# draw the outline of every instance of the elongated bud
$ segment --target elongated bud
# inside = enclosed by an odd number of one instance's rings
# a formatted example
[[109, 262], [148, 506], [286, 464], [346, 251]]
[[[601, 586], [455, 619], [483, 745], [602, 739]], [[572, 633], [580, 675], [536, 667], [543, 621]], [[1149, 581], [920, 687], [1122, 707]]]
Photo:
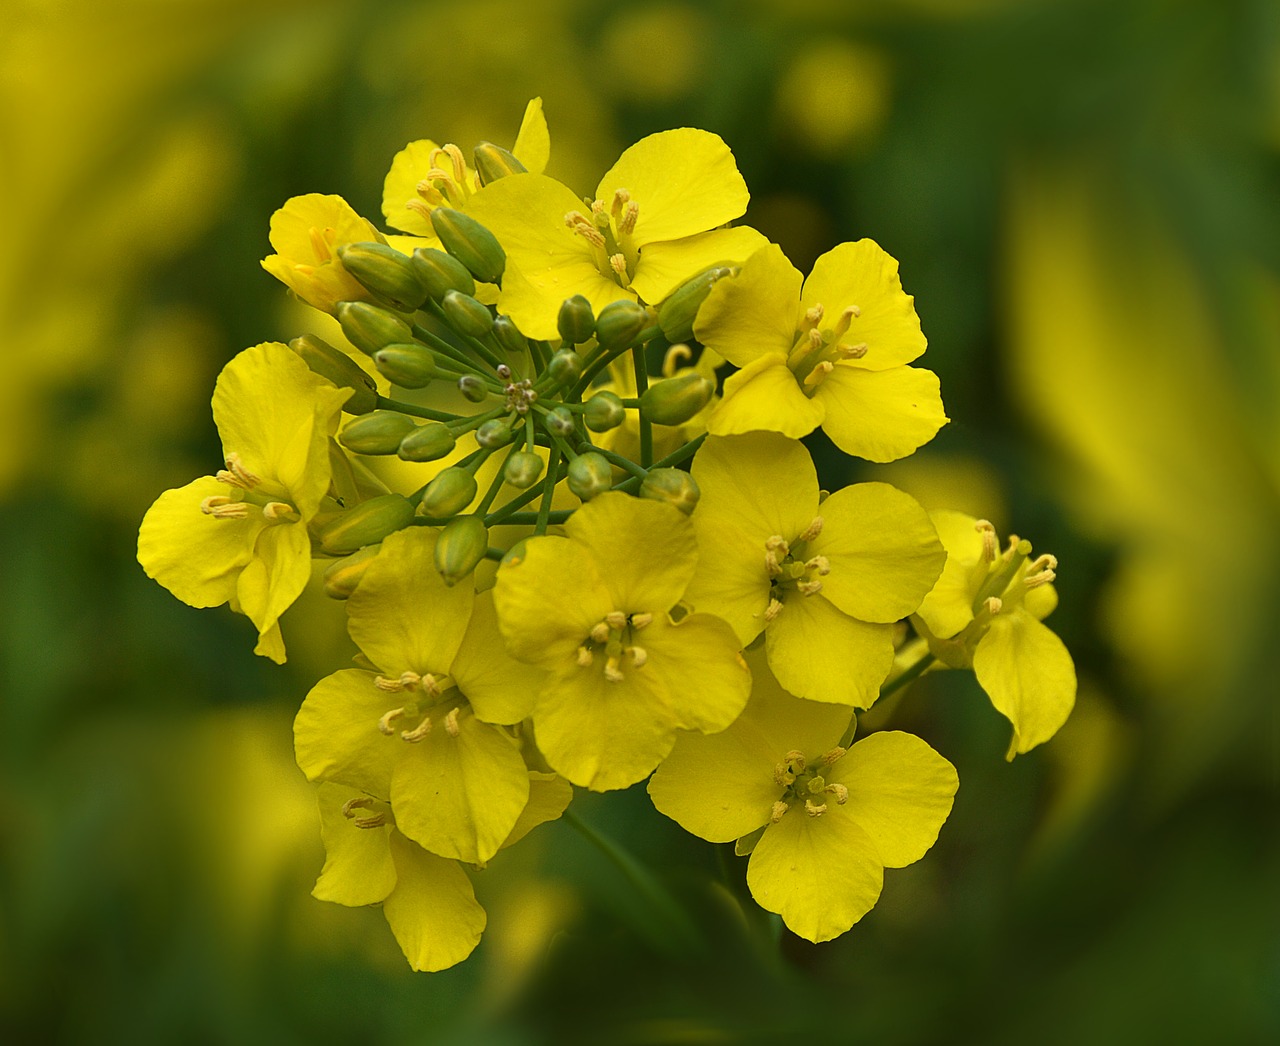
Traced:
[[448, 252], [459, 261], [481, 282], [498, 283], [504, 270], [506, 257], [501, 245], [490, 231], [473, 218], [460, 211], [445, 207], [437, 207], [431, 213], [431, 220], [434, 230]]
[[334, 599], [345, 600], [354, 592], [370, 563], [380, 549], [380, 543], [369, 545], [331, 564], [323, 573], [323, 585], [326, 595]]
[[711, 288], [721, 279], [734, 274], [734, 269], [725, 265], [718, 265], [705, 270], [674, 291], [663, 303], [658, 311], [658, 322], [665, 336], [672, 342], [686, 341], [693, 337], [693, 326], [699, 308], [710, 292]]
[[559, 406], [550, 410], [545, 417], [544, 423], [548, 431], [560, 437], [566, 437], [574, 433], [576, 427], [574, 418], [571, 412], [564, 406]]
[[489, 332], [493, 325], [493, 315], [489, 308], [473, 297], [451, 289], [441, 299], [441, 306], [449, 322], [459, 333], [476, 338], [482, 337]]
[[594, 452], [588, 452], [580, 455], [569, 464], [568, 471], [567, 484], [571, 492], [585, 502], [612, 488], [613, 479], [612, 466], [602, 455]]
[[464, 468], [451, 467], [444, 470], [427, 485], [418, 508], [418, 513], [424, 516], [441, 519], [450, 518], [467, 507], [474, 500], [479, 487], [474, 476]]
[[433, 353], [423, 345], [415, 343], [386, 346], [374, 354], [373, 358], [378, 371], [395, 385], [410, 389], [418, 389], [426, 386], [439, 374]]
[[476, 375], [468, 374], [458, 378], [457, 387], [462, 395], [469, 401], [475, 403], [483, 402], [487, 398], [489, 391], [484, 381]]
[[435, 567], [449, 587], [470, 574], [484, 557], [488, 547], [488, 534], [481, 516], [468, 515], [455, 517], [443, 529], [437, 540], [434, 552]]
[[344, 268], [377, 297], [384, 300], [394, 308], [410, 312], [421, 306], [428, 296], [427, 291], [410, 259], [387, 245], [373, 242], [359, 242], [338, 247], [337, 254]]
[[449, 290], [456, 290], [464, 294], [474, 295], [476, 289], [474, 280], [469, 270], [454, 256], [435, 248], [418, 248], [413, 252], [411, 263], [418, 278], [431, 299], [439, 302]]
[[504, 481], [517, 489], [525, 489], [537, 482], [542, 473], [544, 464], [541, 456], [529, 451], [516, 451], [508, 457], [504, 467]]
[[508, 420], [501, 418], [494, 418], [481, 424], [477, 430], [475, 436], [477, 444], [482, 448], [491, 450], [499, 448], [509, 443], [512, 437], [512, 430]]
[[554, 381], [559, 385], [569, 385], [576, 381], [582, 371], [582, 359], [574, 349], [565, 348], [559, 350], [553, 354], [548, 364], [547, 370]]
[[591, 304], [583, 295], [577, 294], [563, 301], [558, 314], [557, 323], [558, 331], [566, 344], [581, 344], [590, 339], [595, 332], [595, 319]]
[[419, 462], [433, 461], [443, 457], [452, 451], [456, 442], [453, 432], [445, 424], [435, 421], [428, 422], [412, 430], [402, 439], [397, 452], [399, 457], [405, 460]]
[[376, 383], [347, 354], [312, 335], [304, 335], [290, 341], [289, 346], [307, 365], [313, 372], [329, 380], [339, 387], [351, 389], [352, 393], [343, 408], [348, 414], [364, 414], [374, 409], [377, 401]]
[[387, 345], [408, 343], [413, 340], [411, 327], [399, 315], [385, 308], [366, 302], [341, 302], [336, 305], [335, 312], [344, 334], [355, 347], [371, 356]]
[[606, 349], [628, 343], [645, 328], [649, 320], [649, 311], [634, 301], [624, 299], [607, 304], [601, 311], [596, 321], [596, 337], [599, 344]]
[[605, 432], [620, 425], [625, 419], [625, 409], [620, 398], [614, 393], [607, 391], [599, 391], [585, 402], [584, 420], [588, 428], [595, 432]]
[[640, 413], [645, 419], [658, 424], [679, 425], [689, 420], [705, 407], [714, 393], [714, 382], [695, 371], [676, 377], [659, 381], [649, 387], [640, 397]]
[[473, 150], [474, 165], [482, 187], [508, 175], [527, 172], [525, 165], [509, 151], [489, 142], [481, 142]]
[[650, 470], [640, 486], [639, 497], [666, 502], [675, 506], [687, 515], [691, 514], [696, 506], [700, 496], [700, 491], [692, 476], [688, 473], [676, 468], [659, 468]]
[[492, 332], [499, 345], [507, 352], [513, 354], [521, 354], [528, 349], [528, 341], [509, 316], [501, 315], [494, 319]]
[[394, 411], [378, 410], [363, 415], [349, 422], [338, 435], [338, 442], [355, 453], [370, 455], [396, 454], [402, 440], [416, 428], [416, 424], [411, 418]]
[[325, 524], [319, 531], [318, 535], [322, 549], [332, 554], [352, 553], [364, 547], [381, 541], [390, 534], [408, 525], [413, 517], [413, 506], [404, 496], [392, 493], [371, 499], [342, 513]]

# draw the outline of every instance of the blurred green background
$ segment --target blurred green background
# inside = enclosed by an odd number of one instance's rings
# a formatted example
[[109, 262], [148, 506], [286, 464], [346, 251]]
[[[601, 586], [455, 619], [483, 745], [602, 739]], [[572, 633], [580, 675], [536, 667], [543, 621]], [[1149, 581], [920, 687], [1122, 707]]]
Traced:
[[[588, 0], [373, 3], [288, 0], [9, 0], [0, 16], [0, 332], [0, 1038], [11, 1043], [674, 1043], [820, 1041], [860, 1043], [1259, 1043], [1280, 1041], [1280, 719], [1275, 661], [1280, 579], [1280, 9], [1272, 0], [903, 0], [617, 4]], [[668, 126], [704, 126], [727, 139], [754, 195], [746, 219], [781, 244], [800, 269], [838, 242], [870, 235], [896, 256], [917, 303], [952, 424], [909, 462], [850, 470], [817, 445], [829, 487], [872, 476], [1015, 530], [1059, 557], [1061, 606], [1051, 622], [1073, 651], [1082, 681], [1076, 713], [1053, 743], [1006, 765], [1007, 728], [968, 676], [933, 675], [877, 716], [920, 733], [959, 767], [962, 791], [939, 843], [922, 863], [888, 876], [880, 906], [850, 933], [826, 946], [785, 938], [777, 955], [755, 949], [710, 880], [715, 852], [653, 812], [642, 790], [579, 800], [582, 816], [618, 837], [702, 913], [716, 952], [691, 958], [665, 950], [625, 881], [563, 823], [547, 828], [477, 882], [490, 927], [472, 960], [442, 975], [411, 975], [378, 911], [340, 909], [308, 897], [322, 858], [312, 797], [291, 759], [290, 718], [309, 686], [344, 656], [341, 615], [320, 595], [285, 617], [291, 660], [283, 669], [253, 657], [251, 627], [228, 612], [187, 609], [144, 576], [133, 558], [138, 520], [158, 493], [214, 468], [220, 453], [207, 405], [217, 369], [242, 347], [307, 331], [310, 318], [260, 266], [270, 213], [292, 194], [335, 191], [375, 220], [389, 159], [411, 138], [509, 143], [531, 96], [543, 96], [552, 134], [551, 173], [584, 192], [627, 143]]]

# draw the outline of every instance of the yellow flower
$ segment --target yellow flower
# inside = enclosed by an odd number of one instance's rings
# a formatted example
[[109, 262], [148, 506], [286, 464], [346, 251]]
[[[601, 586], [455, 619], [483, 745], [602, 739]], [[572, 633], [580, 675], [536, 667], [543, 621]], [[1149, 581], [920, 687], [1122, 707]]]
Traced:
[[733, 630], [721, 620], [701, 612], [669, 617], [694, 573], [698, 554], [691, 522], [678, 508], [609, 491], [584, 504], [564, 525], [566, 536], [532, 537], [499, 569], [495, 595], [501, 629], [513, 656], [546, 669], [550, 677], [531, 711], [538, 744], [549, 765], [574, 783], [600, 791], [625, 787], [647, 776], [669, 751], [678, 730], [721, 731], [741, 712], [751, 685]]
[[[359, 789], [335, 783], [322, 783], [317, 787], [326, 860], [312, 893], [316, 898], [349, 906], [379, 905], [413, 970], [439, 971], [465, 960], [476, 946], [486, 925], [486, 914], [476, 900], [469, 876], [459, 863], [428, 852], [406, 837], [396, 826], [396, 814], [387, 802]], [[530, 800], [501, 846], [512, 846], [537, 825], [559, 817], [571, 799], [571, 786], [554, 775], [530, 773]]]
[[737, 277], [718, 281], [699, 310], [694, 329], [697, 339], [742, 369], [725, 380], [723, 400], [708, 421], [708, 431], [721, 436], [768, 429], [798, 439], [820, 426], [841, 450], [871, 461], [886, 462], [906, 456], [931, 439], [946, 421], [934, 373], [906, 365], [924, 353], [926, 344], [911, 298], [902, 291], [896, 261], [870, 240], [842, 244], [818, 259], [802, 290], [802, 277], [774, 244], [749, 257]]
[[655, 807], [691, 833], [715, 843], [739, 839], [738, 852], [751, 854], [746, 881], [754, 898], [763, 908], [779, 914], [792, 932], [817, 943], [845, 933], [875, 905], [881, 891], [884, 869], [914, 864], [930, 849], [950, 812], [958, 781], [954, 768], [919, 738], [902, 732], [878, 732], [845, 749], [839, 745], [849, 723], [849, 709], [799, 700], [786, 693], [763, 667], [753, 663], [755, 682], [750, 702], [739, 720], [717, 735], [682, 734], [647, 786]]
[[385, 239], [370, 222], [360, 216], [339, 196], [314, 193], [292, 198], [272, 215], [270, 226], [270, 242], [276, 253], [262, 259], [262, 267], [290, 287], [300, 299], [331, 315], [337, 302], [371, 300], [371, 295], [343, 266], [337, 254], [337, 249], [349, 243], [374, 241], [386, 243]]
[[266, 342], [241, 352], [221, 371], [212, 400], [213, 414], [222, 440], [226, 468], [213, 477], [205, 477], [161, 495], [144, 516], [139, 533], [138, 559], [148, 574], [189, 606], [210, 607], [227, 603], [253, 620], [260, 637], [254, 651], [282, 663], [286, 655], [277, 619], [302, 591], [310, 575], [311, 545], [307, 528], [330, 484], [330, 440], [350, 389], [338, 389], [312, 372], [286, 345]]
[[696, 610], [710, 612], [729, 622], [744, 647], [764, 631], [769, 665], [784, 687], [803, 698], [870, 708], [894, 661], [893, 624], [915, 611], [943, 568], [945, 553], [925, 512], [913, 499], [885, 483], [865, 483], [846, 487], [820, 502], [817, 473], [803, 445], [774, 433], [761, 432], [731, 437], [710, 437], [695, 457], [692, 472], [702, 494], [692, 518], [701, 551], [698, 567], [685, 598]]
[[749, 194], [728, 147], [717, 135], [696, 129], [683, 128], [650, 135], [626, 150], [600, 182], [588, 206], [570, 189], [552, 178], [530, 173], [504, 178], [486, 187], [469, 200], [468, 213], [487, 226], [502, 243], [508, 260], [498, 304], [530, 338], [557, 339], [557, 312], [564, 299], [582, 294], [597, 313], [609, 302], [628, 298], [655, 305], [697, 272], [723, 261], [741, 261], [766, 242], [757, 231], [744, 227], [730, 229], [718, 227], [744, 213]]
[[1008, 759], [1026, 752], [1052, 737], [1069, 716], [1077, 693], [1073, 659], [1064, 644], [1042, 621], [1058, 604], [1053, 584], [1058, 561], [1051, 554], [1030, 559], [1031, 543], [1013, 536], [1002, 555], [992, 524], [958, 512], [944, 510], [930, 514], [948, 554], [947, 563], [934, 589], [923, 601], [913, 621], [938, 659], [951, 667], [971, 668], [996, 709], [1014, 724]]
[[488, 862], [507, 838], [529, 799], [529, 773], [515, 736], [493, 723], [512, 724], [525, 718], [541, 683], [541, 673], [506, 656], [489, 592], [475, 596], [470, 582], [447, 587], [434, 566], [435, 530], [413, 528], [387, 536], [347, 603], [350, 633], [376, 671], [345, 669], [322, 679], [306, 698], [295, 721], [295, 749], [299, 765], [311, 780], [340, 782], [390, 800], [401, 832], [434, 855], [477, 863]]

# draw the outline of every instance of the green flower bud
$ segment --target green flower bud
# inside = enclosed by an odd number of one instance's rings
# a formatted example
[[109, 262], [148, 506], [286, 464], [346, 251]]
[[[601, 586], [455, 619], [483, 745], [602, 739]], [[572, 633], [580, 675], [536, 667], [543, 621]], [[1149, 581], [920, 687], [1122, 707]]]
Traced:
[[478, 338], [488, 333], [493, 325], [493, 315], [488, 307], [469, 295], [465, 295], [455, 290], [449, 290], [441, 300], [441, 306], [450, 323], [458, 332], [471, 337]]
[[481, 378], [473, 374], [468, 374], [458, 378], [457, 386], [462, 395], [469, 401], [475, 403], [483, 402], [489, 394], [488, 386]]
[[366, 373], [345, 353], [331, 346], [319, 338], [312, 335], [304, 335], [290, 341], [289, 346], [307, 365], [312, 371], [334, 383], [338, 388], [350, 388], [353, 392], [342, 409], [348, 413], [363, 414], [375, 409], [377, 398], [376, 385], [371, 377]]
[[480, 281], [490, 283], [498, 283], [505, 268], [506, 255], [500, 244], [491, 232], [473, 218], [460, 211], [445, 207], [437, 207], [431, 213], [431, 220], [434, 230], [448, 252], [458, 260]]
[[408, 525], [413, 517], [413, 506], [405, 497], [394, 493], [373, 498], [340, 514], [320, 528], [318, 535], [322, 549], [332, 554], [347, 554], [381, 541], [390, 534]]
[[338, 442], [354, 453], [370, 455], [383, 455], [396, 453], [402, 440], [417, 427], [411, 418], [394, 411], [378, 410], [363, 415], [349, 422], [338, 435]]
[[489, 142], [481, 142], [473, 150], [474, 165], [481, 185], [485, 186], [507, 175], [527, 172], [525, 165], [509, 151]]
[[387, 345], [407, 343], [413, 341], [412, 330], [403, 318], [388, 309], [366, 302], [341, 302], [336, 305], [335, 312], [344, 334], [355, 347], [371, 356]]
[[417, 389], [426, 386], [438, 373], [434, 355], [418, 342], [400, 345], [389, 345], [375, 353], [373, 358], [378, 371], [394, 384], [404, 388]]
[[323, 578], [324, 591], [330, 598], [341, 600], [348, 599], [358, 585], [370, 563], [380, 549], [380, 543], [369, 545], [333, 563], [324, 571]]
[[376, 296], [387, 301], [392, 307], [408, 312], [416, 310], [427, 298], [427, 291], [410, 259], [387, 245], [371, 242], [345, 244], [337, 249], [337, 254], [345, 269]]
[[643, 418], [656, 424], [679, 425], [689, 420], [705, 407], [715, 391], [715, 383], [695, 371], [659, 381], [649, 387], [640, 397], [640, 413]]
[[504, 479], [506, 483], [518, 489], [525, 489], [537, 482], [543, 471], [544, 464], [541, 456], [529, 451], [516, 451], [507, 458], [504, 468]]
[[453, 450], [456, 442], [454, 435], [447, 425], [437, 421], [428, 421], [407, 434], [401, 442], [397, 452], [399, 457], [405, 460], [419, 462], [433, 461], [443, 457]]
[[612, 465], [601, 455], [594, 452], [588, 452], [580, 455], [569, 464], [568, 471], [567, 484], [571, 492], [582, 500], [587, 501], [611, 488], [613, 481]]
[[620, 398], [612, 392], [600, 391], [591, 396], [585, 403], [584, 421], [590, 430], [596, 432], [604, 432], [621, 425], [625, 418], [625, 410]]
[[599, 344], [606, 349], [628, 343], [645, 328], [649, 320], [649, 311], [634, 301], [624, 299], [605, 305], [596, 321], [596, 337]]
[[559, 406], [551, 409], [545, 417], [544, 423], [548, 431], [560, 437], [567, 437], [574, 433], [576, 428], [575, 420], [572, 413], [565, 406]]
[[488, 534], [481, 516], [475, 515], [457, 516], [444, 527], [437, 540], [434, 552], [435, 566], [445, 582], [450, 587], [470, 574], [484, 557], [488, 547]]
[[579, 294], [562, 301], [557, 320], [558, 331], [566, 344], [580, 344], [590, 340], [595, 330], [595, 320], [591, 304], [583, 295]]
[[474, 499], [478, 490], [477, 479], [467, 470], [458, 466], [445, 469], [427, 485], [417, 510], [419, 515], [441, 519], [450, 518], [467, 507]]
[[454, 290], [473, 296], [476, 289], [474, 280], [469, 270], [459, 261], [451, 255], [435, 248], [416, 248], [413, 253], [411, 261], [417, 276], [431, 299], [439, 302], [449, 290]]
[[693, 325], [699, 308], [717, 281], [736, 273], [736, 269], [725, 265], [718, 265], [705, 270], [679, 287], [663, 302], [658, 311], [658, 322], [665, 336], [673, 343], [687, 340], [693, 337]]
[[504, 446], [511, 441], [513, 434], [509, 422], [502, 418], [493, 418], [480, 425], [475, 434], [477, 444], [483, 449], [496, 449]]
[[507, 352], [514, 355], [524, 353], [528, 348], [528, 341], [509, 317], [504, 315], [499, 315], [494, 319], [492, 332], [499, 345]]
[[580, 375], [582, 371], [582, 359], [574, 349], [565, 348], [557, 351], [553, 354], [548, 364], [548, 371], [556, 384], [563, 386], [571, 385]]
[[639, 497], [670, 503], [688, 515], [694, 511], [700, 496], [700, 491], [694, 479], [689, 473], [676, 468], [659, 468], [650, 470], [639, 489]]

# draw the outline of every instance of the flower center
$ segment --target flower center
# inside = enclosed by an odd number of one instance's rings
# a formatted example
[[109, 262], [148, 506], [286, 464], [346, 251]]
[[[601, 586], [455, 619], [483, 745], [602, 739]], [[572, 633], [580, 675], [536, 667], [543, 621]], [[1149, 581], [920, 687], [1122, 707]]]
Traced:
[[653, 615], [649, 613], [628, 614], [621, 611], [612, 611], [600, 622], [594, 626], [577, 650], [577, 664], [584, 668], [592, 667], [599, 656], [603, 658], [603, 674], [609, 682], [620, 682], [625, 678], [623, 669], [628, 660], [637, 671], [647, 663], [647, 651], [635, 643], [635, 634], [641, 631], [652, 622]]
[[455, 738], [459, 735], [460, 718], [472, 713], [469, 701], [448, 675], [418, 674], [407, 670], [397, 678], [378, 676], [374, 681], [378, 689], [386, 693], [407, 693], [411, 695], [404, 705], [390, 710], [378, 720], [378, 730], [388, 737], [398, 733], [402, 740], [414, 744], [425, 739], [436, 725], [440, 724], [449, 736]]
[[775, 801], [771, 814], [771, 822], [777, 824], [792, 806], [802, 804], [809, 817], [819, 817], [827, 811], [829, 801], [834, 800], [837, 805], [843, 805], [848, 799], [848, 788], [841, 783], [828, 783], [823, 775], [847, 753], [846, 748], [836, 747], [815, 760], [809, 760], [798, 750], [789, 751], [782, 761], [774, 766], [773, 781], [785, 789], [780, 799]]
[[250, 519], [252, 509], [258, 510], [266, 522], [271, 525], [297, 522], [302, 517], [294, 505], [267, 492], [261, 478], [246, 469], [237, 454], [233, 452], [225, 459], [226, 468], [216, 473], [216, 479], [232, 488], [228, 495], [216, 495], [203, 499], [200, 507], [202, 512], [217, 519]]
[[622, 287], [628, 288], [635, 274], [639, 253], [633, 235], [639, 211], [639, 204], [633, 200], [628, 189], [618, 189], [609, 205], [600, 200], [589, 201], [590, 217], [575, 209], [565, 215], [565, 224], [590, 244], [599, 272]]
[[853, 341], [850, 332], [853, 322], [861, 316], [861, 311], [857, 305], [849, 305], [839, 313], [834, 324], [826, 327], [821, 326], [827, 313], [819, 302], [805, 312], [788, 360], [788, 366], [807, 395], [811, 397], [837, 364], [846, 360], [860, 359], [867, 354], [867, 343]]
[[780, 535], [772, 535], [765, 542], [765, 569], [771, 583], [769, 604], [764, 614], [766, 624], [775, 619], [782, 610], [787, 599], [795, 595], [810, 596], [820, 593], [824, 584], [820, 579], [830, 573], [830, 563], [824, 555], [807, 556], [807, 545], [820, 534], [824, 521], [818, 515], [802, 533], [789, 542]]
[[432, 211], [441, 206], [462, 209], [474, 190], [472, 179], [468, 175], [465, 159], [460, 148], [456, 144], [449, 143], [432, 150], [429, 156], [430, 168], [415, 187], [417, 195], [406, 201], [406, 208], [414, 211], [429, 220]]

